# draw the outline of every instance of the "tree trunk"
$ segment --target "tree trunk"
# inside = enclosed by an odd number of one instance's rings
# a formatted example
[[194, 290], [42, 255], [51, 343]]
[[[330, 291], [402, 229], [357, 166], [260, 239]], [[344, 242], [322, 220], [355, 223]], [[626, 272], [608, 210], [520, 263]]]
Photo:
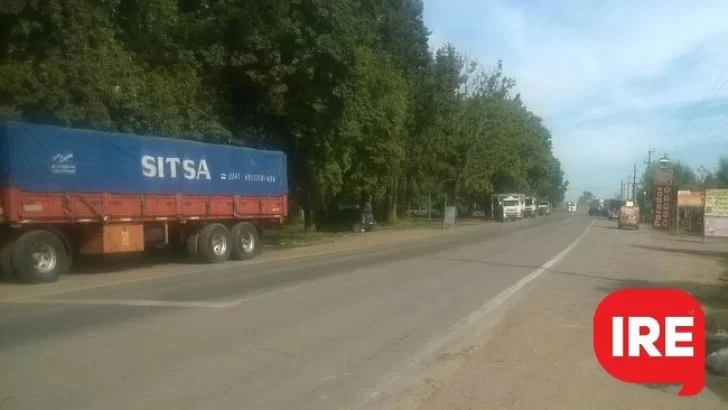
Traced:
[[306, 167], [306, 177], [307, 187], [306, 185], [302, 196], [304, 199], [303, 206], [305, 214], [305, 231], [308, 232], [316, 231], [323, 215], [321, 211], [322, 206], [322, 202], [319, 197], [320, 196], [320, 192], [313, 177], [314, 173], [311, 165]]
[[398, 201], [397, 192], [397, 178], [393, 177], [392, 176], [389, 195], [388, 201], [387, 216], [387, 221], [389, 224], [393, 224], [397, 222], [397, 205]]
[[308, 232], [316, 231], [316, 221], [317, 213], [315, 207], [315, 202], [309, 188], [302, 196], [303, 196], [302, 206], [304, 210], [304, 223], [305, 231]]

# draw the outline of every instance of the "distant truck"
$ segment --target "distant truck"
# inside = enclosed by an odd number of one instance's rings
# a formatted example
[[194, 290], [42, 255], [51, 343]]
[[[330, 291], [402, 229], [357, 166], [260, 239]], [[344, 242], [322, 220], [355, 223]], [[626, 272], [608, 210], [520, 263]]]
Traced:
[[253, 258], [261, 249], [261, 236], [264, 228], [282, 223], [287, 213], [288, 182], [285, 153], [183, 140], [84, 130], [4, 121], [0, 123], [0, 266], [5, 276], [11, 275], [24, 282], [51, 282], [70, 268], [75, 254], [112, 254], [143, 251], [146, 247], [177, 246], [185, 250], [194, 259], [210, 263]]
[[619, 214], [621, 207], [625, 205], [627, 201], [616, 199], [611, 199], [606, 202], [605, 211], [606, 216], [610, 221], [614, 219], [619, 219]]
[[541, 200], [539, 203], [538, 207], [538, 211], [539, 215], [543, 215], [547, 216], [551, 214], [551, 205], [549, 201], [547, 200]]
[[538, 203], [536, 197], [525, 197], [525, 203], [523, 213], [523, 217], [534, 217], [538, 216]]
[[509, 196], [509, 194], [494, 194], [491, 198], [491, 206], [492, 218], [497, 221], [503, 221], [504, 219], [503, 204], [503, 200]]
[[602, 209], [599, 201], [598, 200], [594, 200], [589, 204], [588, 213], [589, 216], [598, 216], [602, 213]]
[[577, 206], [575, 202], [568, 201], [566, 205], [567, 211], [570, 216], [576, 216], [577, 214]]
[[[511, 217], [506, 217], [506, 208], [504, 202], [507, 198], [509, 201], [508, 209], [513, 212], [514, 206], [518, 208], [519, 217], [516, 219], [522, 219], [525, 205], [525, 195], [518, 193], [502, 193], [500, 194], [495, 194], [491, 196], [492, 205], [493, 219], [499, 221], [504, 221], [508, 219], [514, 219]], [[515, 204], [511, 201], [516, 201]]]
[[507, 196], [503, 201], [503, 221], [514, 220], [519, 220], [523, 219], [523, 204], [521, 198], [514, 196]]

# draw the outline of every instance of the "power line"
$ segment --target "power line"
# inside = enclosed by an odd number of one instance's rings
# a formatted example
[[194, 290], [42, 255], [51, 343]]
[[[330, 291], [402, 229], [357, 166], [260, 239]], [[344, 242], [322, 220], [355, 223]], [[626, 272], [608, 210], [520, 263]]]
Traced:
[[[728, 78], [721, 83], [723, 77], [728, 71], [728, 62], [727, 60], [720, 74], [712, 86], [709, 88], [708, 95], [702, 99], [706, 104], [710, 104], [717, 94], [728, 82]], [[673, 140], [694, 120], [695, 116], [691, 116], [684, 121], [681, 127], [679, 127], [673, 135]], [[710, 89], [714, 89], [711, 94]], [[719, 83], [721, 84], [716, 88], [715, 88]]]
[[569, 186], [567, 190], [575, 190], [588, 191], [596, 189], [609, 188], [619, 187], [621, 185], [619, 184], [608, 184], [610, 185], [589, 186], [577, 187], [573, 187]]

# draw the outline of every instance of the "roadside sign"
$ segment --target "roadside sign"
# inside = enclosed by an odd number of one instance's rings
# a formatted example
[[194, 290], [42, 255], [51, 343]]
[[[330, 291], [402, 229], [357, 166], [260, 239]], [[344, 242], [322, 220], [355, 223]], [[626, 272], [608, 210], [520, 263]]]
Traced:
[[703, 207], [703, 198], [702, 193], [698, 192], [684, 191], [678, 191], [677, 204], [680, 207]]
[[706, 190], [705, 195], [704, 220], [704, 236], [723, 237], [728, 237], [728, 189], [714, 189], [710, 190]]
[[654, 185], [653, 204], [652, 208], [653, 212], [653, 227], [657, 229], [669, 230], [672, 225], [672, 219], [673, 213], [671, 208], [673, 191], [672, 192], [673, 176], [673, 171], [670, 166], [669, 161], [665, 161], [665, 166], [655, 168], [653, 177]]

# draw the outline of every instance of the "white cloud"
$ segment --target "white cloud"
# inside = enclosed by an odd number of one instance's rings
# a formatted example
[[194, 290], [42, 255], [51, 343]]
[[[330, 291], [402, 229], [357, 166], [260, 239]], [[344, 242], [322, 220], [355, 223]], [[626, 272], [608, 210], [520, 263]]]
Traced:
[[[544, 0], [537, 2], [509, 0], [425, 0], [426, 21], [438, 43], [449, 41], [487, 65], [502, 57], [507, 74], [516, 78], [517, 87], [530, 107], [544, 117], [554, 134], [555, 149], [565, 166], [568, 177], [592, 161], [616, 165], [631, 163], [651, 146], [677, 153], [687, 142], [728, 141], [728, 119], [714, 109], [692, 110], [687, 118], [683, 110], [710, 97], [719, 104], [728, 100], [728, 26], [728, 2], [722, 0], [708, 1], [628, 1], [592, 2], [590, 7], [580, 0]], [[595, 150], [600, 152], [598, 159], [583, 155]], [[718, 153], [715, 158], [706, 158], [705, 162], [716, 162]], [[723, 72], [722, 81], [715, 83]]]

